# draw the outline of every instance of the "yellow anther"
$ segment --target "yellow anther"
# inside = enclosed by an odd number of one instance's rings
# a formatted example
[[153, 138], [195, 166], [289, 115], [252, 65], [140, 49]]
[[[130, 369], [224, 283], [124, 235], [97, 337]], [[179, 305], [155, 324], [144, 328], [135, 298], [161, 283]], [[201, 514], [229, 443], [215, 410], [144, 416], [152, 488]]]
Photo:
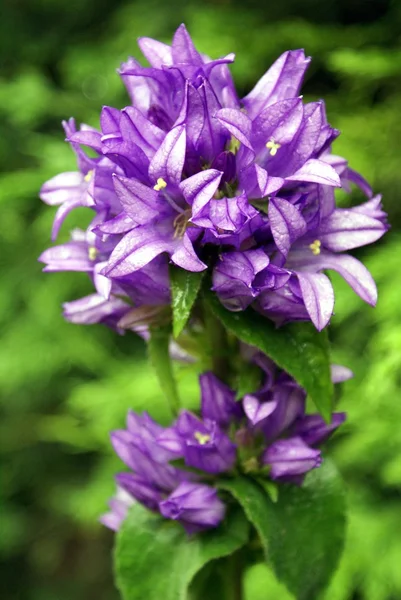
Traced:
[[93, 170], [89, 170], [85, 176], [84, 177], [84, 181], [86, 182], [90, 182], [91, 179], [93, 175]]
[[156, 183], [153, 188], [154, 190], [158, 191], [162, 190], [167, 187], [167, 185], [166, 181], [162, 178], [158, 178]]
[[94, 246], [90, 246], [88, 249], [88, 256], [91, 261], [92, 261], [96, 260], [98, 252], [96, 248]]
[[276, 155], [278, 150], [281, 146], [282, 145], [278, 143], [271, 139], [266, 143], [266, 147], [269, 151], [270, 149], [270, 154], [271, 156], [275, 156]]
[[314, 255], [319, 255], [321, 251], [321, 241], [319, 240], [315, 240], [314, 242], [309, 245], [309, 247]]
[[198, 431], [194, 433], [194, 438], [198, 441], [200, 445], [204, 445], [210, 441], [211, 437], [209, 434], [204, 434]]

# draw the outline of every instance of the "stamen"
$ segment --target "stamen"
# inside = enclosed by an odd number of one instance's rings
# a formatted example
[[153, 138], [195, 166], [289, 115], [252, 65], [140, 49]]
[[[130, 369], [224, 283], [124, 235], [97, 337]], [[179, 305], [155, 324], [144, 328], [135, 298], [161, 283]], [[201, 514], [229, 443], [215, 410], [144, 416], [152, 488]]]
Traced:
[[98, 254], [98, 250], [93, 246], [90, 246], [88, 249], [88, 256], [91, 261], [97, 260], [96, 259]]
[[309, 245], [309, 247], [314, 255], [319, 255], [321, 251], [321, 241], [319, 240], [315, 240], [314, 242]]
[[173, 222], [174, 230], [175, 228], [174, 235], [174, 239], [181, 238], [183, 237], [187, 227], [189, 218], [190, 218], [190, 212], [188, 211], [184, 211], [176, 216]]
[[156, 183], [153, 188], [154, 190], [159, 191], [167, 187], [167, 185], [166, 181], [162, 178], [158, 178]]
[[204, 445], [210, 441], [211, 437], [209, 434], [204, 434], [198, 431], [194, 433], [194, 438], [198, 441], [200, 445]]
[[281, 146], [282, 145], [278, 143], [271, 139], [266, 144], [266, 148], [270, 150], [270, 154], [271, 156], [275, 156], [276, 155], [278, 150]]
[[93, 170], [89, 170], [85, 176], [84, 177], [84, 181], [86, 182], [90, 182], [91, 179], [93, 175]]

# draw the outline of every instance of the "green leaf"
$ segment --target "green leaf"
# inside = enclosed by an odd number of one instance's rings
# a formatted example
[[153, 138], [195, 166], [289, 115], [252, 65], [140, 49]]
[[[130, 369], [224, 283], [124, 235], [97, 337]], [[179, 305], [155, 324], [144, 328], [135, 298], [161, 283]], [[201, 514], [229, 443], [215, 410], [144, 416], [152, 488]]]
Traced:
[[240, 369], [238, 370], [236, 388], [237, 391], [236, 396], [236, 400], [240, 400], [247, 394], [253, 393], [260, 388], [262, 378], [262, 374], [261, 370], [257, 365], [250, 363], [247, 364], [241, 363]]
[[243, 507], [248, 518], [256, 528], [265, 551], [278, 579], [293, 593], [298, 600], [309, 600], [318, 596], [328, 584], [336, 568], [343, 549], [345, 533], [345, 500], [342, 482], [333, 464], [325, 460], [322, 466], [308, 474], [302, 487], [291, 485], [280, 485], [278, 500], [275, 504], [255, 482], [245, 478], [224, 482], [221, 486], [230, 491]]
[[170, 266], [170, 280], [172, 299], [173, 323], [173, 334], [176, 339], [186, 324], [199, 291], [204, 272], [190, 272], [177, 267]]
[[280, 488], [278, 503], [270, 503], [269, 522], [269, 555], [276, 575], [299, 600], [309, 600], [316, 597], [327, 585], [336, 569], [343, 550], [346, 526], [346, 504], [343, 483], [334, 465], [329, 461], [325, 460], [322, 466], [309, 474], [301, 487], [287, 485]]
[[255, 346], [271, 358], [283, 369], [293, 376], [306, 391], [317, 408], [327, 421], [330, 420], [333, 407], [333, 385], [331, 381], [328, 338], [326, 331], [319, 332], [309, 323], [294, 323], [278, 328], [268, 319], [260, 315], [252, 309], [240, 312], [232, 312], [225, 309], [214, 294], [207, 291], [206, 295], [208, 303], [215, 315], [220, 319], [224, 326], [241, 340], [246, 343]]
[[211, 560], [230, 555], [244, 545], [248, 541], [249, 526], [241, 510], [234, 510], [218, 528], [189, 538], [179, 524], [163, 520], [149, 512], [139, 504], [135, 504], [131, 509], [129, 514], [117, 536], [115, 555], [115, 566], [117, 585], [122, 595], [123, 600], [186, 600], [189, 586], [195, 575]]
[[268, 520], [269, 508], [269, 498], [265, 491], [251, 478], [243, 476], [228, 480], [223, 480], [219, 482], [219, 488], [226, 490], [231, 493], [233, 497], [237, 500], [242, 507], [248, 519], [256, 529], [267, 560], [268, 554], [268, 547], [269, 525]]
[[173, 414], [177, 414], [180, 406], [179, 398], [176, 383], [173, 372], [169, 348], [171, 329], [170, 325], [164, 326], [150, 327], [150, 338], [148, 342], [148, 353], [150, 361], [154, 369], [160, 385], [168, 401]]

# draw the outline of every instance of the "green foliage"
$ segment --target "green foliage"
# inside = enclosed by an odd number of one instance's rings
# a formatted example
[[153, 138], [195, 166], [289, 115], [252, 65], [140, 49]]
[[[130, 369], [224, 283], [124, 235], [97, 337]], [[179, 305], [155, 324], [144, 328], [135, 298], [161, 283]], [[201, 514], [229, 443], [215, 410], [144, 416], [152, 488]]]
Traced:
[[[394, 600], [401, 597], [399, 510], [401, 486], [401, 415], [400, 392], [401, 352], [401, 308], [398, 277], [401, 241], [397, 236], [401, 223], [399, 151], [401, 83], [399, 52], [400, 3], [303, 0], [286, 0], [280, 3], [231, 0], [223, 2], [136, 0], [132, 2], [100, 0], [23, 0], [3, 3], [0, 24], [0, 205], [2, 210], [0, 321], [0, 427], [2, 474], [1, 496], [2, 528], [0, 552], [3, 563], [4, 600], [116, 600], [110, 566], [110, 551], [113, 539], [96, 521], [114, 490], [112, 476], [122, 465], [111, 453], [107, 432], [123, 425], [127, 409], [146, 410], [166, 424], [170, 414], [154, 374], [144, 362], [144, 345], [131, 334], [120, 337], [100, 326], [82, 327], [66, 324], [61, 318], [60, 302], [80, 297], [92, 289], [84, 274], [41, 274], [36, 258], [48, 244], [53, 209], [41, 205], [36, 195], [42, 183], [56, 173], [76, 169], [74, 156], [65, 142], [60, 120], [72, 116], [97, 127], [100, 105], [124, 106], [128, 101], [115, 69], [130, 54], [139, 58], [135, 37], [145, 34], [168, 41], [177, 24], [185, 20], [199, 47], [213, 58], [233, 50], [237, 55], [233, 70], [240, 93], [246, 93], [275, 57], [288, 48], [304, 47], [313, 59], [303, 91], [308, 99], [326, 98], [329, 121], [343, 132], [332, 148], [368, 177], [376, 191], [382, 191], [393, 229], [385, 241], [363, 257], [378, 283], [379, 301], [376, 310], [364, 306], [344, 283], [333, 277], [337, 289], [336, 312], [331, 333], [336, 361], [354, 369], [355, 380], [344, 384], [340, 408], [348, 412], [348, 423], [329, 448], [345, 479], [349, 498], [349, 524], [344, 557], [326, 595], [326, 600]], [[264, 563], [248, 568], [245, 587], [245, 600], [287, 599], [291, 597]], [[195, 371], [187, 366], [175, 372], [183, 405], [194, 408], [198, 400]], [[87, 217], [84, 211], [68, 218], [60, 240], [65, 241], [72, 227], [85, 227]], [[363, 200], [354, 193], [351, 201]]]
[[204, 272], [196, 273], [189, 272], [174, 266], [170, 266], [170, 275], [172, 302], [173, 320], [173, 333], [175, 338], [177, 338], [187, 323], [190, 313], [199, 291]]
[[312, 324], [302, 323], [289, 324], [278, 329], [273, 323], [267, 320], [251, 309], [240, 312], [233, 312], [226, 310], [213, 293], [207, 293], [207, 301], [210, 308], [228, 330], [234, 334], [242, 341], [256, 347], [270, 357], [282, 368], [294, 377], [307, 391], [312, 401], [325, 418], [330, 420], [332, 411], [333, 386], [331, 381], [328, 337], [326, 331], [318, 333]]
[[256, 481], [249, 477], [243, 477], [241, 476], [231, 480], [221, 481], [220, 488], [229, 491], [242, 507], [248, 519], [256, 529], [260, 542], [265, 554], [266, 562], [269, 562], [269, 510], [271, 500], [262, 488]]
[[284, 583], [298, 600], [305, 600], [318, 597], [319, 593], [326, 587], [336, 568], [344, 546], [345, 528], [345, 495], [341, 480], [332, 463], [324, 461], [322, 467], [311, 472], [307, 477], [302, 487], [292, 485], [280, 486], [277, 501], [273, 502], [263, 489], [249, 478], [239, 478], [222, 483], [222, 488], [230, 491], [242, 506], [249, 520], [256, 528], [268, 562], [273, 568], [280, 582]]
[[170, 523], [155, 516], [136, 503], [132, 508], [117, 537], [117, 545], [115, 553], [115, 565], [117, 584], [124, 600], [161, 600], [186, 600], [190, 584], [196, 573], [211, 561], [232, 554], [248, 541], [249, 527], [241, 511], [232, 511], [218, 529], [207, 532], [189, 539], [179, 523]]

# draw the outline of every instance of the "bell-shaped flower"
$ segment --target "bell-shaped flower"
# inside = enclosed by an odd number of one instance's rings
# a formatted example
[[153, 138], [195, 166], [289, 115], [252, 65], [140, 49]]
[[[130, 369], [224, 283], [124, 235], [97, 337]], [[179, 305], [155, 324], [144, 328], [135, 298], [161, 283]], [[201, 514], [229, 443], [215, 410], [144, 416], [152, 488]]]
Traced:
[[206, 419], [202, 421], [192, 414], [187, 411], [183, 411], [179, 416], [175, 425], [175, 429], [182, 440], [183, 446], [183, 456], [187, 465], [206, 472], [215, 474], [231, 470], [236, 460], [236, 446], [232, 443], [230, 439], [220, 428], [216, 422]]
[[219, 523], [223, 520], [225, 513], [225, 505], [218, 497], [216, 489], [210, 486], [202, 484], [183, 482], [175, 489], [169, 497], [159, 503], [159, 508], [161, 513], [165, 518], [179, 521], [184, 527], [188, 534], [193, 534], [205, 529], [217, 527]]
[[270, 476], [273, 480], [292, 481], [296, 478], [303, 475], [309, 471], [320, 466], [322, 460], [320, 451], [309, 447], [300, 437], [294, 437], [292, 438], [279, 440], [270, 445], [265, 452], [263, 456], [263, 462], [270, 467]]

